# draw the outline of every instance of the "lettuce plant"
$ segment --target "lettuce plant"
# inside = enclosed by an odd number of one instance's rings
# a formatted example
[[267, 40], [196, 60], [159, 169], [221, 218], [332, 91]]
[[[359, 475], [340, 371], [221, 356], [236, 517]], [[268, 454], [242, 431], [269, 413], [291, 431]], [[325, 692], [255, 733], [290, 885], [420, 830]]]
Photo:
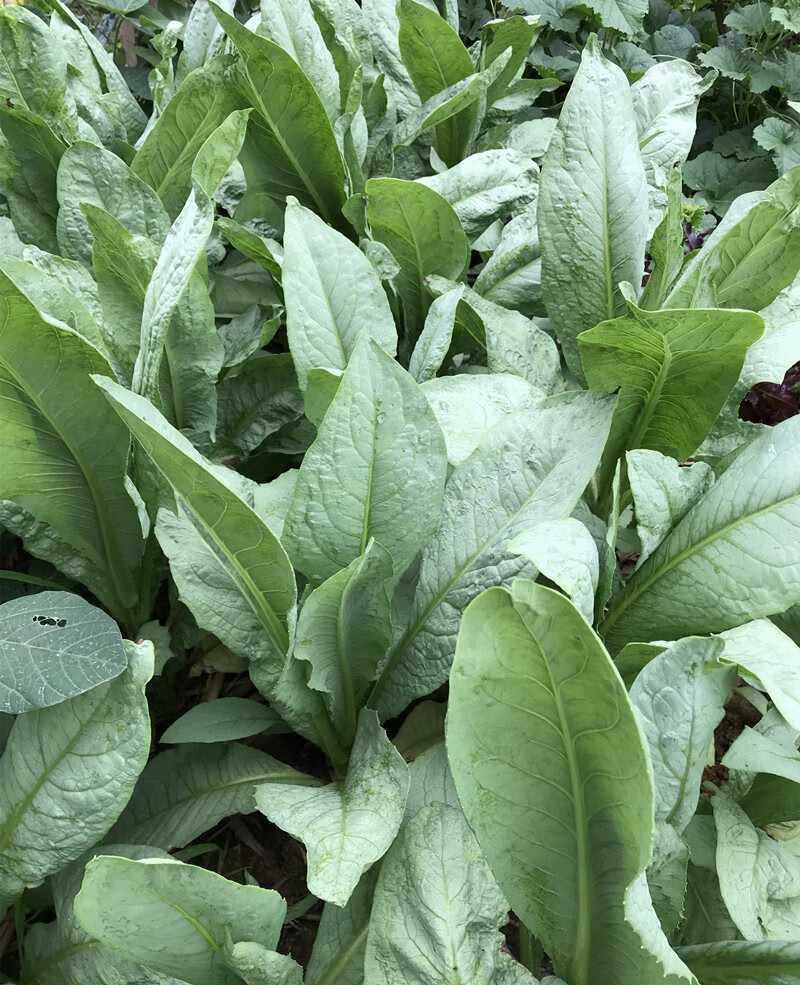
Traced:
[[[700, 249], [684, 256], [682, 175], [706, 81], [681, 59], [650, 67], [633, 85], [591, 34], [559, 114], [537, 117], [534, 103], [557, 83], [531, 74], [541, 23], [527, 14], [485, 19], [475, 6], [403, 0], [276, 0], [254, 14], [199, 0], [186, 21], [160, 25], [148, 117], [103, 47], [60, 0], [48, 0], [49, 21], [18, 5], [0, 9], [0, 173], [6, 214], [0, 217], [0, 521], [25, 547], [23, 570], [3, 571], [0, 616], [0, 908], [18, 940], [7, 970], [25, 985], [287, 985], [739, 983], [800, 982], [800, 867], [797, 861], [800, 706], [800, 420], [769, 427], [739, 420], [738, 405], [756, 381], [779, 381], [798, 357], [800, 166], [733, 203]], [[277, 888], [236, 881], [196, 864], [208, 832], [227, 816], [257, 812], [304, 846], [309, 900], [289, 911]], [[175, 711], [177, 670], [193, 663], [249, 674], [250, 689]], [[281, 950], [282, 927], [315, 903], [324, 907], [306, 968]], [[753, 707], [753, 724], [713, 756], [714, 735], [733, 696]], [[623, 33], [636, 12], [615, 4], [603, 26]], [[291, 742], [315, 751], [300, 767]], [[297, 735], [277, 757], [276, 733]]]

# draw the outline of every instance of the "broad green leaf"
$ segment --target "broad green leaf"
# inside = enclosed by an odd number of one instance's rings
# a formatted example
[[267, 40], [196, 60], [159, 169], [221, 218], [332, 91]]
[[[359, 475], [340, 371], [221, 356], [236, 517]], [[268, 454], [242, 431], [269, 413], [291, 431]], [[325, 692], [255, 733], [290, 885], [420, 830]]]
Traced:
[[139, 861], [110, 856], [99, 856], [88, 863], [81, 890], [74, 902], [75, 915], [84, 930], [120, 956], [195, 985], [236, 985], [237, 977], [223, 968], [215, 958], [228, 939], [252, 941], [273, 950], [277, 945], [287, 905], [277, 892], [250, 885], [237, 884], [211, 871], [171, 860], [150, 859]]
[[206, 701], [191, 708], [165, 730], [160, 739], [160, 743], [211, 743], [243, 738], [280, 728], [281, 721], [277, 714], [268, 707], [255, 701], [233, 697], [224, 697], [210, 701]]
[[83, 202], [102, 208], [116, 218], [131, 235], [143, 236], [161, 244], [169, 231], [169, 220], [158, 196], [148, 184], [140, 178], [116, 155], [94, 144], [78, 140], [61, 158], [58, 173], [58, 195], [59, 207], [57, 227], [60, 253], [91, 268], [93, 238], [81, 209]]
[[255, 810], [254, 786], [272, 783], [319, 783], [314, 778], [304, 776], [257, 749], [235, 743], [228, 745], [202, 745], [188, 744], [155, 756], [146, 766], [127, 806], [109, 835], [109, 840], [151, 845], [166, 850], [181, 848], [230, 815], [250, 813]]
[[326, 45], [315, 17], [314, 6], [307, 0], [277, 0], [262, 6], [260, 19], [256, 33], [278, 45], [292, 57], [310, 82], [320, 99], [332, 125], [336, 123], [342, 112], [339, 78], [331, 51]]
[[188, 75], [161, 114], [138, 150], [130, 169], [157, 192], [171, 220], [175, 220], [181, 211], [192, 188], [192, 166], [197, 153], [206, 140], [237, 106], [236, 96], [226, 78], [229, 68], [229, 59], [215, 58]]
[[678, 59], [672, 59], [654, 64], [631, 88], [631, 93], [642, 157], [648, 174], [648, 180], [652, 181], [653, 167], [669, 169], [677, 162], [683, 163], [689, 153], [695, 133], [697, 105], [701, 96], [713, 82], [715, 73], [709, 73], [705, 79], [698, 75], [688, 62]]
[[[466, 235], [452, 206], [436, 192], [418, 183], [391, 178], [369, 179], [366, 186], [368, 200], [367, 217], [373, 237], [388, 247], [400, 267], [395, 284], [402, 306], [406, 337], [403, 341], [407, 358], [423, 327], [425, 318], [432, 299], [424, 285], [425, 277], [435, 274], [455, 280], [461, 276], [468, 262], [469, 250]], [[405, 352], [401, 343], [401, 355]]]
[[682, 920], [686, 893], [689, 850], [686, 844], [673, 826], [657, 817], [654, 835], [653, 856], [646, 871], [647, 885], [658, 920], [664, 933], [671, 936]]
[[[376, 676], [377, 668], [389, 644], [391, 636], [390, 605], [386, 587], [392, 577], [391, 557], [375, 541], [371, 541], [363, 555], [325, 581], [308, 596], [299, 615], [286, 669], [277, 687], [276, 696], [280, 701], [292, 702], [292, 683], [299, 672], [313, 693], [309, 711], [312, 716], [318, 702], [323, 703], [341, 745], [348, 751], [355, 738], [358, 712], [366, 689]], [[301, 667], [291, 668], [290, 663], [298, 661]]]
[[287, 334], [300, 386], [304, 391], [308, 373], [315, 368], [344, 371], [362, 332], [370, 335], [390, 356], [396, 352], [397, 334], [388, 299], [376, 271], [362, 252], [352, 243], [294, 200], [290, 198], [286, 212], [282, 272], [285, 294]]
[[763, 320], [753, 312], [705, 309], [646, 312], [630, 303], [628, 315], [601, 324], [579, 337], [579, 351], [588, 386], [613, 392], [619, 390], [611, 432], [600, 469], [600, 489], [610, 484], [617, 462], [631, 449], [647, 448], [684, 461], [697, 449], [713, 424], [739, 376], [748, 347], [763, 334]]
[[33, 596], [23, 597], [0, 605], [0, 711], [16, 715], [37, 708], [44, 708], [74, 697], [117, 676], [125, 669], [127, 662], [119, 630], [111, 618], [79, 597], [65, 592], [41, 592]]
[[656, 819], [667, 822], [680, 833], [684, 831], [695, 812], [700, 794], [701, 783], [715, 729], [724, 716], [724, 706], [729, 699], [736, 679], [736, 669], [719, 661], [725, 647], [719, 638], [688, 637], [677, 642], [649, 662], [637, 677], [630, 690], [630, 699], [636, 711], [650, 754], [654, 777]]
[[399, 20], [395, 0], [363, 0], [364, 18], [375, 60], [384, 76], [386, 87], [391, 93], [402, 116], [406, 116], [419, 106], [420, 100], [401, 55], [398, 39], [399, 33]]
[[758, 679], [780, 713], [794, 728], [800, 731], [800, 647], [770, 620], [760, 619], [720, 634], [725, 643], [723, 659], [739, 666], [744, 675]]
[[57, 176], [59, 164], [67, 147], [41, 118], [22, 108], [12, 108], [0, 101], [0, 177], [16, 234], [24, 242], [32, 242], [49, 251], [58, 252], [56, 220], [59, 207], [57, 192]]
[[460, 810], [458, 797], [449, 765], [444, 739], [444, 715], [440, 723], [440, 730], [435, 743], [430, 746], [409, 764], [410, 787], [405, 814], [405, 823], [412, 819], [422, 809], [435, 804], [446, 805]]
[[[399, 28], [398, 39], [400, 55], [418, 94], [423, 102], [472, 74], [475, 70], [471, 58], [458, 34], [435, 10], [414, 0], [401, 0], [398, 6]], [[449, 166], [457, 165], [469, 152], [478, 118], [478, 108], [474, 105], [438, 125], [435, 132], [434, 145], [440, 158]]]
[[641, 29], [642, 21], [648, 10], [648, 5], [640, 0], [591, 0], [587, 5], [593, 12], [597, 14], [604, 28], [610, 28], [627, 36], [637, 35]]
[[39, 117], [64, 141], [71, 142], [77, 136], [77, 122], [73, 107], [68, 101], [66, 85], [67, 65], [65, 54], [44, 20], [26, 7], [8, 6], [0, 9], [0, 49], [4, 53], [0, 66], [0, 97], [6, 105], [19, 108]]
[[473, 155], [440, 174], [419, 179], [420, 183], [436, 191], [446, 199], [454, 209], [470, 241], [474, 241], [495, 221], [516, 213], [535, 199], [538, 188], [538, 166], [529, 158], [514, 150], [493, 150]]
[[800, 129], [791, 123], [776, 117], [768, 117], [765, 121], [755, 128], [753, 132], [754, 139], [765, 149], [771, 151], [780, 174], [784, 173], [792, 167], [800, 164]]
[[[434, 700], [426, 700], [414, 706], [404, 720], [393, 741], [400, 752], [407, 761], [415, 761], [420, 758], [432, 747], [444, 741], [444, 728], [446, 705]], [[412, 767], [412, 794], [414, 785]], [[411, 799], [410, 795], [407, 810]]]
[[781, 290], [792, 282], [800, 268], [800, 167], [796, 167], [771, 184], [758, 202], [736, 221], [721, 224], [709, 241], [685, 268], [665, 301], [668, 308], [704, 307], [745, 308], [758, 311], [772, 302]]
[[524, 555], [547, 578], [563, 590], [590, 624], [593, 620], [595, 597], [599, 579], [599, 562], [597, 546], [587, 528], [577, 519], [570, 517], [565, 519], [546, 521], [517, 536], [509, 545], [509, 552]]
[[205, 247], [213, 227], [214, 207], [210, 200], [242, 146], [248, 121], [248, 111], [236, 110], [210, 134], [198, 151], [192, 166], [192, 191], [165, 239], [144, 298], [141, 327], [141, 345], [133, 372], [132, 387], [135, 393], [142, 394], [155, 403], [159, 400], [159, 376], [168, 332], [182, 299], [189, 288], [196, 266], [205, 261]]
[[504, 51], [511, 47], [511, 57], [502, 74], [491, 87], [487, 95], [489, 105], [506, 94], [507, 88], [524, 64], [537, 31], [538, 21], [534, 18], [516, 16], [494, 19], [485, 24], [481, 33], [480, 66], [483, 70], [499, 58]]
[[[85, 268], [74, 262], [40, 253], [41, 258], [50, 258], [53, 262], [44, 261], [41, 266], [33, 262], [7, 256], [0, 257], [0, 269], [42, 314], [60, 320], [105, 354], [106, 347], [100, 323], [101, 312], [97, 298], [95, 285]], [[92, 292], [91, 302], [82, 291], [83, 283], [73, 283], [88, 277]]]
[[504, 227], [498, 247], [480, 271], [474, 285], [474, 290], [489, 301], [529, 316], [544, 314], [541, 285], [541, 253], [538, 236], [536, 203], [532, 202]]
[[128, 858], [170, 858], [157, 849], [147, 846], [113, 845], [84, 855], [52, 878], [51, 882], [56, 921], [47, 924], [34, 923], [24, 937], [25, 979], [31, 985], [107, 985], [112, 982], [116, 985], [180, 985], [177, 979], [167, 978], [161, 974], [123, 960], [86, 933], [76, 919], [73, 908], [74, 900], [80, 889], [87, 860], [99, 854], [122, 856]]
[[678, 954], [703, 985], [793, 985], [800, 977], [800, 944], [794, 942], [727, 941], [679, 948]]
[[242, 941], [224, 949], [224, 960], [226, 965], [248, 985], [263, 985], [266, 981], [272, 985], [303, 985], [303, 969], [291, 957], [266, 948], [256, 942]]
[[781, 777], [800, 783], [800, 754], [797, 749], [797, 731], [785, 721], [775, 709], [771, 708], [754, 728], [745, 727], [724, 755], [722, 762], [727, 768], [753, 774], [762, 773]]
[[545, 399], [545, 394], [519, 377], [500, 373], [491, 373], [484, 375], [463, 374], [431, 380], [423, 385], [423, 391], [445, 437], [448, 461], [453, 466], [461, 465], [474, 452], [489, 429], [510, 413], [535, 408]]
[[0, 388], [5, 398], [2, 424], [3, 466], [0, 481], [0, 498], [11, 501], [54, 529], [69, 546], [88, 560], [83, 575], [89, 588], [124, 623], [138, 618], [132, 612], [138, 602], [135, 574], [143, 546], [141, 526], [137, 510], [125, 486], [129, 442], [124, 430], [99, 395], [91, 392], [87, 381], [90, 373], [112, 374], [111, 367], [101, 353], [74, 332], [46, 322], [5, 276], [0, 273]]
[[513, 985], [533, 985], [534, 977], [499, 947], [503, 939], [497, 928], [507, 920], [507, 903], [460, 809], [436, 804], [422, 809], [404, 828], [383, 862], [375, 891], [365, 958], [365, 979], [372, 985], [495, 985], [501, 981]]
[[[695, 865], [691, 859], [687, 869], [687, 884], [684, 905], [684, 922], [674, 936], [674, 943], [688, 946], [715, 941], [732, 941], [741, 938], [739, 932], [728, 911], [722, 896], [715, 867], [711, 869]], [[706, 816], [706, 820], [714, 821]]]
[[95, 36], [93, 32], [67, 7], [58, 0], [46, 0], [46, 7], [52, 11], [51, 28], [58, 33], [53, 21], [59, 21], [73, 29], [79, 34], [90, 54], [104, 88], [113, 98], [121, 120], [125, 126], [128, 142], [132, 144], [140, 138], [147, 122], [146, 116], [115, 62], [113, 56]]
[[176, 496], [174, 501], [159, 511], [157, 533], [182, 597], [201, 626], [216, 634], [222, 642], [251, 662], [251, 672], [267, 686], [280, 672], [288, 646], [288, 620], [295, 604], [296, 588], [294, 573], [278, 540], [254, 510], [241, 498], [225, 469], [209, 465], [183, 436], [170, 426], [148, 401], [105, 378], [93, 378]]
[[424, 383], [435, 378], [446, 358], [452, 341], [458, 307], [463, 293], [463, 287], [459, 286], [435, 299], [428, 310], [423, 330], [415, 345], [409, 361], [409, 373], [420, 383]]
[[402, 821], [408, 789], [408, 772], [405, 762], [387, 737], [374, 713], [364, 709], [361, 714], [348, 769], [344, 780], [313, 789], [292, 784], [272, 784], [256, 787], [256, 802], [259, 810], [279, 827], [305, 843], [308, 854], [307, 888], [315, 895], [340, 906], [345, 905], [366, 869], [384, 855], [394, 839]]
[[533, 576], [534, 570], [525, 557], [508, 555], [508, 545], [515, 537], [539, 523], [569, 517], [596, 468], [607, 434], [612, 405], [607, 396], [594, 392], [552, 397], [538, 408], [511, 414], [492, 428], [470, 458], [454, 471], [448, 482], [436, 533], [423, 549], [417, 589], [401, 635], [390, 649], [368, 703], [388, 719], [399, 712], [415, 698], [429, 694], [447, 679], [453, 657], [459, 622], [468, 603], [488, 585], [508, 584], [521, 575]]
[[572, 985], [658, 981], [673, 983], [692, 980], [683, 968], [665, 967], [654, 952], [667, 948], [652, 909], [644, 941], [627, 922], [633, 912], [644, 922], [649, 901], [642, 874], [650, 858], [653, 830], [653, 798], [647, 754], [632, 706], [614, 666], [596, 635], [567, 598], [551, 590], [519, 578], [510, 589], [491, 588], [473, 602], [463, 617], [451, 679], [447, 731], [448, 753], [462, 807], [511, 907], [550, 955], [558, 972]]
[[269, 272], [275, 284], [280, 286], [283, 253], [281, 245], [275, 240], [266, 239], [231, 219], [224, 217], [218, 217], [216, 224], [233, 246], [251, 260], [257, 263]]
[[723, 788], [712, 799], [717, 831], [717, 866], [722, 894], [732, 917], [744, 937], [752, 941], [776, 940], [797, 941], [800, 923], [800, 860], [782, 845], [754, 826], [743, 810], [733, 799], [732, 795]]
[[[740, 800], [740, 804], [756, 827], [779, 824], [786, 821], [795, 822], [800, 818], [800, 783], [793, 779], [766, 773], [758, 775], [745, 796]], [[774, 758], [770, 764], [770, 769], [775, 769]]]
[[292, 504], [287, 515], [283, 542], [296, 567], [316, 582], [326, 579], [363, 554], [371, 537], [390, 554], [396, 575], [403, 572], [433, 531], [441, 501], [447, 465], [444, 438], [419, 386], [377, 343], [367, 336], [358, 345], [313, 444], [303, 460]]
[[542, 290], [547, 312], [560, 339], [570, 372], [582, 379], [576, 339], [579, 333], [624, 313], [624, 301], [618, 286], [620, 282], [640, 283], [643, 271], [648, 214], [646, 176], [640, 155], [630, 90], [623, 71], [603, 58], [596, 38], [590, 37], [583, 52], [581, 65], [567, 97], [543, 162], [538, 205], [538, 222], [542, 256]]
[[639, 564], [643, 563], [704, 493], [710, 488], [714, 480], [714, 474], [707, 464], [699, 462], [689, 467], [681, 467], [674, 459], [652, 450], [639, 449], [626, 453], [628, 476], [634, 501], [637, 529], [641, 545]]
[[800, 420], [792, 419], [776, 426], [744, 448], [715, 484], [703, 495], [640, 568], [628, 580], [623, 591], [598, 629], [614, 653], [632, 640], [673, 639], [688, 635], [722, 631], [786, 608], [800, 599], [800, 459], [793, 453], [800, 438]]
[[337, 985], [364, 985], [364, 958], [374, 890], [379, 868], [376, 864], [364, 874], [344, 908], [326, 902], [314, 943], [313, 950], [306, 969], [306, 985], [323, 985], [333, 983]]
[[[215, 384], [223, 360], [223, 346], [216, 330], [213, 305], [201, 273], [196, 270], [191, 274], [188, 285], [169, 321], [159, 379], [161, 404], [166, 415], [176, 427], [205, 431], [213, 429], [216, 418]], [[85, 205], [83, 211], [93, 237], [92, 260], [105, 322], [114, 329], [109, 332], [108, 345], [120, 369], [123, 381], [132, 379], [140, 348], [143, 311], [148, 289], [159, 259], [159, 246], [149, 239], [132, 235], [112, 216], [95, 206]]]
[[150, 746], [150, 726], [144, 688], [154, 669], [152, 644], [127, 645], [129, 668], [114, 680], [49, 708], [29, 712], [16, 718], [0, 767], [0, 910], [4, 910], [29, 886], [36, 886], [98, 842], [121, 813], [146, 762]]
[[340, 211], [346, 198], [344, 165], [324, 107], [311, 83], [291, 56], [275, 43], [252, 33], [233, 17], [212, 4], [218, 20], [241, 56], [232, 78], [242, 95], [254, 108], [248, 135], [240, 156], [249, 187], [238, 209], [236, 219], [263, 215], [275, 228], [281, 229], [284, 201], [291, 194], [338, 229], [348, 230]]

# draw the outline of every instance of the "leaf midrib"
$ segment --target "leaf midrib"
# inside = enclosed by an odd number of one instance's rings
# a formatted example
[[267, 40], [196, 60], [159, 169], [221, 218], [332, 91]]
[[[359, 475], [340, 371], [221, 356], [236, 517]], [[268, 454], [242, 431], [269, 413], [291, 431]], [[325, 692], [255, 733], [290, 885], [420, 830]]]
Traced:
[[[613, 608], [599, 628], [603, 631], [602, 635], [607, 636], [608, 630], [625, 610], [632, 601], [636, 599], [660, 578], [671, 571], [694, 553], [700, 551], [709, 544], [741, 526], [757, 519], [792, 503], [800, 498], [800, 492], [794, 492], [792, 495], [779, 500], [760, 510], [738, 517], [721, 528], [717, 528], [698, 541], [693, 542], [661, 566], [655, 569], [652, 574], [634, 586], [633, 590], [625, 594], [618, 605]], [[692, 510], [670, 536], [670, 540], [690, 519], [694, 510]], [[703, 502], [702, 498], [695, 508]]]

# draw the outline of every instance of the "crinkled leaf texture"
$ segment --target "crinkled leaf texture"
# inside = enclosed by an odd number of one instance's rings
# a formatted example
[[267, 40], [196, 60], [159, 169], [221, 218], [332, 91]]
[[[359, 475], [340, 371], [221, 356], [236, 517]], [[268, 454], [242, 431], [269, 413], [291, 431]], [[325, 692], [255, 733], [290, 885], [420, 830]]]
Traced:
[[290, 784], [272, 784], [256, 787], [256, 802], [259, 808], [272, 822], [304, 842], [308, 852], [308, 886], [311, 893], [344, 907], [367, 867], [384, 855], [394, 839], [402, 821], [408, 789], [408, 772], [405, 762], [387, 737], [374, 712], [363, 710], [360, 716], [358, 729], [345, 780], [313, 789]]
[[536, 936], [570, 985], [601, 985], [661, 981], [674, 985], [693, 979], [667, 946], [650, 901], [643, 872], [650, 859], [653, 835], [653, 800], [651, 772], [641, 732], [621, 679], [596, 634], [568, 599], [552, 590], [519, 578], [508, 590], [494, 587], [475, 599], [463, 617], [451, 679], [447, 732], [448, 754], [462, 807], [512, 908]]
[[186, 439], [170, 425], [148, 401], [107, 379], [94, 378], [173, 492], [175, 498], [159, 511], [157, 533], [184, 601], [204, 628], [215, 633], [229, 648], [250, 660], [253, 676], [266, 691], [277, 681], [288, 647], [288, 626], [296, 598], [295, 575], [284, 552], [270, 528], [240, 495], [236, 483], [238, 476], [206, 462]]
[[576, 342], [577, 334], [624, 312], [624, 301], [617, 285], [624, 281], [639, 285], [643, 273], [648, 214], [647, 188], [629, 87], [623, 71], [603, 58], [596, 38], [591, 36], [584, 50], [581, 65], [567, 97], [543, 162], [538, 203], [538, 224], [542, 255], [541, 280], [546, 309], [563, 347], [570, 372], [583, 378]]
[[437, 803], [422, 808], [404, 827], [383, 862], [375, 891], [365, 957], [365, 982], [376, 985], [533, 985], [533, 976], [509, 955], [500, 952], [502, 937], [497, 928], [506, 921], [508, 905], [460, 809]]
[[287, 909], [284, 899], [275, 891], [234, 883], [211, 871], [171, 860], [151, 859], [135, 860], [105, 855], [88, 862], [81, 890], [74, 903], [76, 917], [84, 930], [120, 956], [193, 985], [238, 985], [238, 978], [217, 960], [217, 954], [227, 941], [252, 941], [274, 951]]
[[526, 557], [508, 554], [509, 541], [542, 521], [568, 518], [596, 468], [606, 438], [614, 400], [597, 392], [557, 395], [532, 410], [513, 413], [490, 429], [474, 453], [450, 475], [436, 532], [422, 550], [420, 571], [413, 602], [406, 614], [406, 628], [390, 650], [368, 703], [387, 718], [403, 710], [413, 699], [430, 693], [447, 679], [454, 651], [459, 622], [467, 604], [489, 584], [510, 584], [515, 577], [535, 571]]
[[700, 498], [642, 566], [629, 579], [598, 630], [614, 653], [628, 642], [668, 639], [729, 629], [765, 615], [780, 612], [800, 599], [800, 457], [797, 452], [800, 435], [800, 418], [793, 418], [768, 430], [745, 447], [714, 485]]

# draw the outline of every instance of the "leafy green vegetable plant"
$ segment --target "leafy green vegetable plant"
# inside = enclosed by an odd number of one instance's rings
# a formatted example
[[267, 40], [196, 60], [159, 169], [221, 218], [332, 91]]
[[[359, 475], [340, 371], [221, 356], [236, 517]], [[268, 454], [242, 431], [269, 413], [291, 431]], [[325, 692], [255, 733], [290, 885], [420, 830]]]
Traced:
[[[754, 51], [714, 48], [702, 10], [683, 11], [656, 28], [659, 6], [634, 3], [485, 5], [428, 0], [271, 0], [255, 12], [223, 2], [117, 11], [154, 39], [148, 101], [134, 98], [114, 60], [61, 0], [47, 0], [45, 16], [23, 6], [0, 7], [0, 451], [0, 545], [14, 545], [0, 581], [0, 915], [9, 974], [24, 985], [528, 985], [539, 980], [568, 985], [782, 985], [800, 981], [800, 759], [800, 417], [771, 428], [738, 420], [738, 404], [754, 382], [781, 380], [800, 352], [800, 171], [784, 146], [778, 168], [740, 194], [704, 198], [722, 217], [701, 248], [684, 256], [685, 186], [699, 190], [695, 119], [719, 92], [678, 53], [682, 32], [705, 31], [697, 64], [724, 74], [740, 55], [754, 81], [784, 56], [794, 11], [774, 5]], [[220, 821], [257, 812], [269, 837], [302, 843], [307, 897], [288, 909], [278, 889], [214, 856]], [[288, 955], [284, 930], [315, 905], [320, 919], [310, 956]], [[731, 700], [751, 708], [750, 725], [712, 749]], [[721, 11], [729, 28], [754, 39], [756, 10]], [[792, 143], [764, 122], [753, 136], [762, 146]], [[189, 681], [211, 669], [201, 702]], [[575, 45], [559, 55], [557, 31]]]

